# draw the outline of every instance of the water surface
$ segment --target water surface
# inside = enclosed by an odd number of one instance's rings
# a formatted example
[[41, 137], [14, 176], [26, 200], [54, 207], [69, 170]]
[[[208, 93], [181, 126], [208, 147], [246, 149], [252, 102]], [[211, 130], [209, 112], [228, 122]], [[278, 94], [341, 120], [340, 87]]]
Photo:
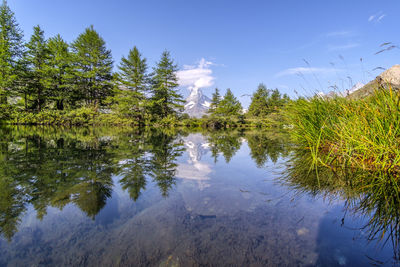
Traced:
[[[203, 266], [342, 266], [395, 265], [397, 224], [387, 231], [398, 219], [393, 217], [382, 227], [381, 217], [376, 216], [374, 205], [367, 211], [359, 208], [365, 196], [351, 186], [341, 184], [330, 176], [323, 173], [316, 178], [300, 168], [299, 162], [307, 163], [292, 152], [292, 146], [284, 134], [270, 131], [192, 133], [185, 131], [147, 129], [143, 131], [117, 128], [89, 128], [8, 127], [0, 129], [0, 266]], [[372, 216], [377, 225], [370, 227]]]

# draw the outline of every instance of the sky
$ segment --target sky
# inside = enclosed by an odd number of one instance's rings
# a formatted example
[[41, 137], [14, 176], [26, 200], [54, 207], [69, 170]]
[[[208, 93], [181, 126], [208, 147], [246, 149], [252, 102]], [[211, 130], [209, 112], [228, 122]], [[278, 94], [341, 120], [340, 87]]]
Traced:
[[[132, 47], [136, 46], [147, 59], [150, 67], [154, 66], [164, 50], [168, 50], [179, 67], [180, 90], [186, 97], [190, 89], [199, 88], [209, 97], [217, 86], [224, 95], [227, 88], [231, 89], [245, 107], [249, 104], [251, 95], [261, 82], [271, 89], [276, 88], [292, 97], [312, 95], [317, 92], [344, 91], [358, 82], [366, 83], [376, 77], [382, 70], [400, 63], [400, 49], [396, 47], [380, 53], [376, 53], [388, 47], [400, 45], [400, 0], [351, 0], [274, 0], [266, 1], [204, 0], [200, 1], [184, 0], [149, 0], [143, 1], [121, 0], [8, 0], [8, 4], [15, 13], [17, 21], [24, 33], [25, 40], [29, 40], [34, 25], [40, 25], [48, 38], [60, 33], [66, 41], [71, 42], [87, 27], [93, 25], [106, 42], [107, 48], [111, 49], [116, 69], [122, 56], [126, 55]], [[382, 43], [392, 43], [381, 48]]]

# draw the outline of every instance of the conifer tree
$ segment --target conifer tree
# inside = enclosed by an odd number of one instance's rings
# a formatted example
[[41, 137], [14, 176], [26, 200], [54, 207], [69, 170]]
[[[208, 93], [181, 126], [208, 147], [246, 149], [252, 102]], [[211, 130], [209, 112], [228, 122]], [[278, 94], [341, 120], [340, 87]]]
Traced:
[[210, 107], [208, 111], [209, 114], [214, 114], [216, 111], [220, 103], [221, 99], [221, 97], [218, 88], [215, 88], [215, 92], [213, 93], [211, 102]]
[[0, 6], [0, 104], [7, 104], [7, 97], [13, 93], [13, 88], [18, 77], [17, 64], [23, 53], [23, 35], [15, 18], [14, 14], [9, 7], [6, 0], [4, 0]]
[[258, 87], [256, 91], [253, 95], [251, 101], [251, 103], [249, 107], [248, 114], [255, 117], [263, 117], [267, 115], [270, 111], [269, 92], [265, 85], [261, 83]]
[[75, 100], [84, 99], [86, 104], [90, 104], [96, 106], [102, 103], [105, 98], [112, 93], [112, 71], [113, 63], [111, 51], [106, 48], [105, 42], [101, 36], [94, 30], [93, 26], [90, 26], [72, 43], [71, 48], [73, 55], [73, 63], [76, 91], [75, 89], [74, 96]]
[[178, 69], [176, 64], [172, 60], [168, 51], [163, 51], [161, 58], [154, 70], [152, 77], [152, 89], [153, 95], [151, 100], [152, 110], [154, 115], [162, 119], [166, 117], [171, 114], [174, 115], [183, 108], [182, 104], [184, 101], [179, 93], [177, 89], [178, 85], [178, 79], [176, 73]]
[[49, 51], [47, 46], [47, 42], [44, 36], [44, 32], [39, 26], [35, 26], [33, 34], [30, 40], [26, 45], [27, 49], [26, 55], [26, 61], [28, 65], [28, 71], [29, 81], [27, 85], [30, 89], [34, 98], [34, 107], [37, 111], [41, 111], [45, 101], [47, 92], [45, 87], [46, 81], [46, 74], [47, 62], [49, 58]]
[[220, 102], [218, 107], [216, 111], [216, 114], [224, 116], [235, 116], [240, 115], [242, 111], [242, 107], [241, 104], [233, 94], [231, 90], [228, 88], [226, 93], [223, 98]]
[[49, 39], [48, 42], [49, 57], [47, 66], [46, 67], [46, 87], [50, 98], [56, 102], [56, 106], [58, 110], [64, 110], [65, 102], [69, 100], [71, 96], [72, 87], [71, 82], [71, 75], [70, 58], [69, 47], [68, 43], [64, 41], [60, 35], [54, 37]]
[[146, 92], [148, 88], [148, 84], [147, 65], [146, 60], [135, 46], [134, 48], [130, 50], [127, 57], [122, 57], [119, 67], [119, 71], [117, 74], [118, 86], [115, 97], [112, 98], [115, 103], [115, 106], [118, 112], [128, 117], [134, 117], [139, 121], [143, 119], [145, 115], [146, 101], [145, 102]]

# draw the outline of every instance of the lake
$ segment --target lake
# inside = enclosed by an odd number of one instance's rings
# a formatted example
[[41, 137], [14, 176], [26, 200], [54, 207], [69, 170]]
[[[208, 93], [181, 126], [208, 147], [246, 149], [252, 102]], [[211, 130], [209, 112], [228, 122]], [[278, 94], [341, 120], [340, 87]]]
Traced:
[[1, 127], [0, 132], [0, 266], [247, 266], [337, 266], [398, 265], [398, 206], [390, 206], [386, 196], [383, 200], [374, 193], [353, 185], [346, 180], [338, 179], [327, 170], [313, 171], [304, 156], [297, 153], [286, 134], [274, 131], [239, 131], [193, 132], [186, 130], [163, 129], [97, 128]]

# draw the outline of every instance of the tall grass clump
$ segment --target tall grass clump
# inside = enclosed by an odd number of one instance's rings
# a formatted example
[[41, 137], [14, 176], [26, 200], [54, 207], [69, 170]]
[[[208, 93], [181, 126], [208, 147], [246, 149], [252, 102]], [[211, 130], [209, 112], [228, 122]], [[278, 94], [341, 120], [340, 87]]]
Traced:
[[297, 100], [289, 105], [286, 114], [290, 124], [293, 125], [292, 135], [295, 141], [300, 147], [310, 151], [315, 162], [320, 162], [327, 166], [331, 166], [339, 164], [371, 171], [384, 171], [397, 177], [400, 173], [400, 94], [396, 90], [379, 88], [375, 90], [374, 94], [362, 99], [353, 100], [343, 97], [328, 98], [318, 97]]

